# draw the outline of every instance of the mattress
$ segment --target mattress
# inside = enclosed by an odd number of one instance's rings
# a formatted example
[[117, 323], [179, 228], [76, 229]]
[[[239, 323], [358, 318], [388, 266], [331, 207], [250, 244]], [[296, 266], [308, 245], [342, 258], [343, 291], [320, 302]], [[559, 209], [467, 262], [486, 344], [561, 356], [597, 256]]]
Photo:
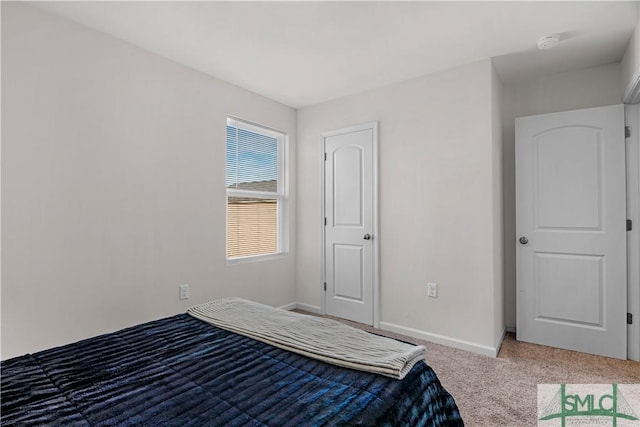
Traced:
[[18, 357], [1, 362], [0, 422], [2, 426], [55, 425], [91, 426], [433, 426], [457, 426], [463, 423], [453, 398], [442, 386], [435, 373], [424, 361], [418, 362], [402, 380], [332, 365], [281, 349], [216, 327], [185, 314], [181, 314], [49, 350]]

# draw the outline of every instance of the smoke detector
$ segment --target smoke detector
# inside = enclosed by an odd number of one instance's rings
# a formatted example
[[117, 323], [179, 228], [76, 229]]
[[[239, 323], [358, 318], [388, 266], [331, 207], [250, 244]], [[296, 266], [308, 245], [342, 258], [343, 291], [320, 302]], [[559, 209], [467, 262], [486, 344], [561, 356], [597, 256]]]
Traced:
[[542, 37], [537, 41], [537, 45], [540, 50], [545, 50], [550, 49], [556, 46], [560, 41], [560, 36], [556, 34], [552, 34], [554, 35], [550, 35]]

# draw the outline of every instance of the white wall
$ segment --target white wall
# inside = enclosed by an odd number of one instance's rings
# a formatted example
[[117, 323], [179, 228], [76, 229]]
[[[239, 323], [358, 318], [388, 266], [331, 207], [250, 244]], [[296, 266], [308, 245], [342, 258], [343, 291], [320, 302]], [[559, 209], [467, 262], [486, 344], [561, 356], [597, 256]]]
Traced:
[[[225, 201], [224, 172], [226, 115], [238, 116], [285, 131], [290, 136], [291, 177], [295, 177], [295, 110], [202, 74], [105, 35], [58, 18], [27, 5], [2, 2], [2, 359], [50, 347], [187, 310], [188, 306], [218, 297], [237, 295], [277, 306], [294, 301], [295, 257], [226, 267], [225, 262]], [[292, 180], [290, 211], [291, 253], [295, 253], [295, 180]], [[178, 284], [191, 285], [191, 299], [178, 301]]]
[[[501, 237], [502, 224], [495, 214], [501, 210], [501, 178], [499, 117], [494, 122], [492, 100], [499, 93], [491, 62], [487, 60], [298, 110], [298, 225], [296, 285], [297, 301], [315, 307], [321, 307], [321, 197], [320, 190], [321, 164], [320, 135], [324, 132], [379, 119], [381, 292], [381, 326], [396, 325], [411, 331], [444, 338], [451, 344], [469, 344], [490, 353], [502, 331], [502, 302]], [[439, 283], [438, 299], [427, 298], [426, 282]]]
[[503, 120], [504, 170], [504, 277], [505, 292], [504, 301], [505, 322], [509, 330], [514, 329], [516, 324], [516, 278], [515, 265], [516, 261], [515, 204], [515, 118], [525, 116], [617, 104], [622, 103], [621, 64], [616, 63], [573, 72], [569, 72], [508, 85], [503, 88], [502, 116]]
[[635, 88], [636, 83], [640, 80], [640, 10], [636, 27], [630, 39], [622, 60], [621, 67], [621, 80], [620, 84], [622, 93], [626, 95]]
[[[311, 307], [320, 307], [320, 132], [380, 119], [381, 254], [382, 322], [490, 348], [499, 340], [502, 325], [515, 326], [515, 228], [514, 117], [620, 103], [627, 83], [640, 69], [640, 35], [635, 32], [622, 62], [509, 85], [503, 88], [488, 60], [300, 110], [297, 117], [300, 148], [296, 154], [296, 115], [295, 110], [136, 48], [121, 41], [58, 18], [24, 4], [2, 2], [2, 316], [2, 358], [50, 347], [178, 312], [193, 304], [226, 295], [239, 295], [277, 306], [296, 300]], [[291, 256], [279, 260], [226, 267], [224, 260], [224, 120], [230, 113], [286, 131], [290, 137], [292, 176], [290, 210]], [[426, 298], [426, 281], [440, 284], [439, 299]], [[177, 285], [191, 284], [191, 300], [179, 302]]]
[[[502, 119], [502, 98], [503, 84], [492, 66], [491, 82], [492, 132], [492, 158], [493, 188], [492, 192], [493, 200], [492, 212], [493, 224], [493, 271], [495, 285], [493, 291], [494, 307], [504, 307], [504, 248], [503, 241], [504, 223], [503, 160]], [[494, 333], [500, 334], [494, 337], [494, 343], [498, 344], [503, 338], [502, 334], [505, 328], [504, 309], [494, 309]]]

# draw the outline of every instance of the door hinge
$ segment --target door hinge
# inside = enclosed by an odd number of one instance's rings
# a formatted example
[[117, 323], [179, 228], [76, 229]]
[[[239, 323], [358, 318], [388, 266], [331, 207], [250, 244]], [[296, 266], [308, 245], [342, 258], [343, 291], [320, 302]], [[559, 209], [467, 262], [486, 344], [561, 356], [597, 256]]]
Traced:
[[632, 220], [631, 219], [627, 219], [626, 222], [626, 229], [627, 231], [631, 231], [633, 226], [632, 224]]
[[627, 313], [627, 324], [632, 324], [633, 322], [633, 317], [632, 313]]
[[324, 224], [326, 227], [327, 223], [327, 219], [325, 216], [324, 220]]
[[327, 154], [325, 151], [324, 155], [324, 159], [326, 162], [327, 158]]
[[324, 283], [324, 289], [325, 293], [327, 289], [327, 285], [325, 281]]
[[631, 136], [631, 127], [629, 126], [625, 126], [625, 138], [630, 138]]

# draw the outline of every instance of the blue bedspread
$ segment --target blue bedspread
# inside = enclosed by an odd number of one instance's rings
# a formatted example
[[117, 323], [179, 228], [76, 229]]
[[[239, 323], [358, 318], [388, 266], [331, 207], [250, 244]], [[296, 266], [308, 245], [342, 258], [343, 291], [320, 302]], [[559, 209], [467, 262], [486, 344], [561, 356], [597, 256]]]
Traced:
[[154, 426], [412, 426], [454, 426], [463, 425], [454, 400], [441, 385], [432, 369], [420, 361], [402, 381], [330, 365], [288, 352], [212, 326], [185, 314], [181, 314], [64, 346], [7, 360], [1, 363], [1, 425]]

